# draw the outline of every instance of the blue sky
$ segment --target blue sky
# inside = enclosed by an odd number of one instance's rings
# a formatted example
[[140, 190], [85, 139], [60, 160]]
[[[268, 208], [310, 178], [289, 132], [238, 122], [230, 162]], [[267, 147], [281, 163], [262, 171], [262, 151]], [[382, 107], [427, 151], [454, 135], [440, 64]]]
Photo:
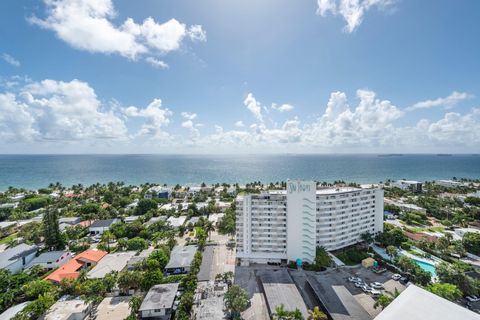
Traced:
[[297, 1], [275, 0], [200, 0], [196, 1], [176, 0], [47, 0], [39, 1], [5, 0], [0, 3], [0, 153], [274, 153], [297, 152], [301, 153], [412, 152], [480, 153], [480, 43], [477, 38], [480, 27], [480, 3], [476, 1], [340, 0]]

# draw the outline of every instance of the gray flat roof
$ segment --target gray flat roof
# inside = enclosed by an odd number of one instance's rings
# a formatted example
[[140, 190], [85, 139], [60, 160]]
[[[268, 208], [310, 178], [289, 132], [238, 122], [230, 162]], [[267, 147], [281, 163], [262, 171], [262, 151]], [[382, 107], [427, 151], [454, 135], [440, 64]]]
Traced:
[[38, 263], [42, 263], [53, 262], [60, 258], [62, 258], [60, 257], [68, 251], [52, 251], [50, 252], [45, 252], [41, 254], [32, 261], [28, 266], [33, 265]]
[[170, 259], [168, 263], [165, 268], [168, 269], [172, 269], [185, 267], [189, 267], [193, 260], [195, 254], [197, 250], [197, 246], [193, 245], [186, 246], [175, 246], [172, 250], [170, 255]]
[[16, 314], [24, 309], [31, 301], [27, 301], [13, 306], [4, 311], [1, 315], [0, 313], [0, 319], [5, 320], [9, 320], [13, 318]]
[[143, 311], [157, 309], [172, 308], [179, 284], [177, 283], [173, 283], [169, 284], [154, 285], [148, 292], [143, 301], [139, 311]]
[[338, 277], [342, 278], [344, 276], [338, 268], [337, 270], [325, 271], [320, 275], [316, 276], [309, 274], [307, 276], [307, 281], [318, 298], [331, 316], [333, 320], [371, 320], [372, 316], [359, 304], [355, 298], [342, 283], [337, 281]]
[[296, 309], [300, 310], [304, 318], [308, 318], [308, 311], [303, 299], [288, 272], [286, 269], [281, 269], [277, 270], [261, 270], [256, 272], [257, 276], [261, 281], [267, 302], [267, 305], [271, 314], [275, 312], [275, 308], [280, 305], [283, 304], [286, 310], [292, 311]]
[[123, 270], [127, 264], [130, 259], [137, 253], [133, 251], [126, 251], [128, 252], [111, 253], [106, 255], [88, 272], [87, 277], [90, 279], [99, 278], [103, 278], [107, 274], [113, 271], [117, 271], [118, 272]]
[[391, 303], [374, 319], [377, 320], [394, 320], [398, 319], [421, 320], [436, 320], [440, 319], [445, 320], [480, 320], [480, 315], [475, 313], [452, 302], [438, 296], [428, 291], [411, 284]]
[[8, 249], [0, 253], [0, 268], [3, 268], [8, 266], [15, 260], [21, 257], [30, 255], [32, 253], [37, 251], [38, 249], [39, 248], [35, 245], [20, 244], [20, 245]]
[[215, 246], [206, 246], [204, 249], [202, 257], [202, 262], [200, 266], [200, 269], [197, 275], [197, 280], [200, 281], [206, 281], [213, 280], [210, 277], [211, 267], [212, 265]]
[[90, 225], [89, 227], [92, 228], [104, 228], [108, 227], [117, 221], [119, 220], [117, 219], [109, 219], [105, 220], [97, 220]]

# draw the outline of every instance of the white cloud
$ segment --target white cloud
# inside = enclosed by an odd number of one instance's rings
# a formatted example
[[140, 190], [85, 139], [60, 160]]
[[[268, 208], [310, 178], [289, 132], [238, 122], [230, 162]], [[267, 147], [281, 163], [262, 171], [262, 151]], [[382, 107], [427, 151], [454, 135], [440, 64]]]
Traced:
[[30, 114], [28, 105], [18, 102], [15, 95], [11, 93], [0, 94], [0, 140], [5, 142], [6, 141], [12, 142], [27, 141], [34, 139], [38, 133], [34, 128], [35, 118]]
[[148, 57], [144, 60], [146, 61], [151, 65], [157, 68], [162, 69], [168, 69], [169, 65], [163, 61], [153, 57]]
[[11, 65], [17, 67], [19, 67], [21, 65], [20, 61], [15, 58], [12, 56], [6, 53], [3, 53], [0, 57], [6, 62]]
[[186, 112], [182, 112], [181, 115], [184, 119], [190, 120], [194, 120], [197, 116], [197, 114], [196, 113]]
[[36, 125], [41, 135], [42, 139], [53, 140], [72, 140], [95, 139], [120, 139], [126, 137], [127, 130], [123, 121], [116, 115], [110, 111], [105, 112], [101, 110], [101, 104], [92, 88], [87, 83], [75, 79], [69, 82], [51, 80], [47, 79], [40, 82], [34, 82], [24, 87], [21, 96], [29, 106], [30, 114], [34, 116]]
[[436, 107], [443, 107], [447, 109], [451, 108], [455, 106], [462, 101], [468, 99], [473, 98], [473, 95], [463, 92], [453, 91], [449, 96], [432, 100], [427, 100], [418, 102], [411, 106], [406, 109], [408, 111], [412, 111], [418, 109], [426, 109]]
[[294, 109], [294, 106], [289, 104], [283, 104], [279, 105], [275, 104], [272, 104], [271, 108], [274, 110], [278, 110], [280, 112], [286, 112], [290, 111]]
[[317, 0], [317, 15], [326, 16], [329, 12], [334, 15], [341, 15], [347, 23], [343, 30], [346, 32], [351, 33], [357, 29], [363, 21], [365, 13], [372, 8], [377, 8], [382, 10], [393, 5], [397, 0]]
[[194, 128], [194, 125], [192, 120], [185, 120], [187, 121], [183, 121], [181, 125], [181, 126], [185, 128], [190, 129]]
[[262, 108], [260, 103], [256, 100], [252, 93], [249, 93], [244, 101], [244, 104], [252, 113], [258, 121], [263, 122], [263, 119], [261, 111]]
[[145, 121], [136, 136], [148, 136], [156, 138], [163, 138], [168, 135], [164, 132], [163, 128], [171, 122], [169, 118], [173, 113], [167, 108], [162, 108], [162, 103], [161, 99], [154, 99], [146, 108], [142, 109], [138, 108], [134, 106], [127, 107], [124, 111], [125, 115], [129, 117], [136, 117], [143, 118]]
[[[116, 15], [112, 0], [43, 0], [47, 9], [47, 16], [44, 20], [37, 17], [31, 17], [29, 21], [46, 29], [54, 31], [58, 37], [76, 49], [84, 50], [95, 53], [116, 54], [135, 60], [138, 56], [146, 54], [154, 54], [163, 55], [179, 49], [183, 40], [187, 35], [194, 40], [206, 41], [206, 34], [200, 25], [193, 25], [189, 28], [175, 19], [171, 19], [163, 23], [158, 23], [151, 17], [146, 18], [140, 25], [131, 18], [127, 18], [121, 25], [115, 25], [113, 21]], [[146, 58], [148, 62], [157, 67], [166, 67], [161, 61]]]
[[240, 121], [236, 121], [235, 123], [235, 126], [240, 128], [243, 127], [244, 127], [244, 123], [243, 122], [239, 120]]
[[193, 41], [197, 41], [204, 42], [207, 40], [207, 36], [201, 25], [193, 25], [189, 27], [188, 34], [191, 40]]

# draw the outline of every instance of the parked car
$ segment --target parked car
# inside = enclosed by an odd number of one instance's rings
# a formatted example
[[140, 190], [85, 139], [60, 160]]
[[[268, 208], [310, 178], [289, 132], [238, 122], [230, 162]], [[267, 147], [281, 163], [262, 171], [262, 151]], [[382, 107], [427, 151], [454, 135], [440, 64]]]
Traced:
[[362, 282], [356, 282], [354, 283], [355, 287], [360, 288], [364, 286], [366, 284]]
[[376, 282], [372, 282], [374, 283], [370, 283], [370, 286], [375, 289], [383, 289], [383, 287], [384, 287], [382, 283]]
[[362, 286], [362, 290], [366, 293], [370, 293], [373, 289], [369, 286], [365, 284], [365, 285]]
[[475, 302], [480, 301], [480, 298], [477, 297], [473, 295], [471, 296], [466, 296], [465, 298], [470, 302]]
[[392, 274], [392, 279], [396, 281], [400, 280], [401, 276], [400, 274], [394, 274], [393, 276]]
[[358, 282], [362, 282], [362, 279], [358, 277], [349, 277], [348, 280], [350, 282], [354, 282], [354, 283]]
[[373, 288], [370, 292], [373, 296], [377, 296], [381, 295], [382, 292], [378, 290], [374, 289]]
[[399, 281], [403, 284], [407, 284], [409, 281], [410, 280], [406, 277], [401, 277]]

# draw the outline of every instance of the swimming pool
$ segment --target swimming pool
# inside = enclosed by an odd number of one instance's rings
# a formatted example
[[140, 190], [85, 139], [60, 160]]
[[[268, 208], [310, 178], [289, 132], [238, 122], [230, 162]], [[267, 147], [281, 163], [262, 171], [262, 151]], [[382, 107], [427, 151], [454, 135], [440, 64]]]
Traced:
[[430, 273], [434, 278], [436, 275], [435, 266], [429, 263], [422, 261], [414, 259], [415, 263], [421, 267], [424, 270]]

